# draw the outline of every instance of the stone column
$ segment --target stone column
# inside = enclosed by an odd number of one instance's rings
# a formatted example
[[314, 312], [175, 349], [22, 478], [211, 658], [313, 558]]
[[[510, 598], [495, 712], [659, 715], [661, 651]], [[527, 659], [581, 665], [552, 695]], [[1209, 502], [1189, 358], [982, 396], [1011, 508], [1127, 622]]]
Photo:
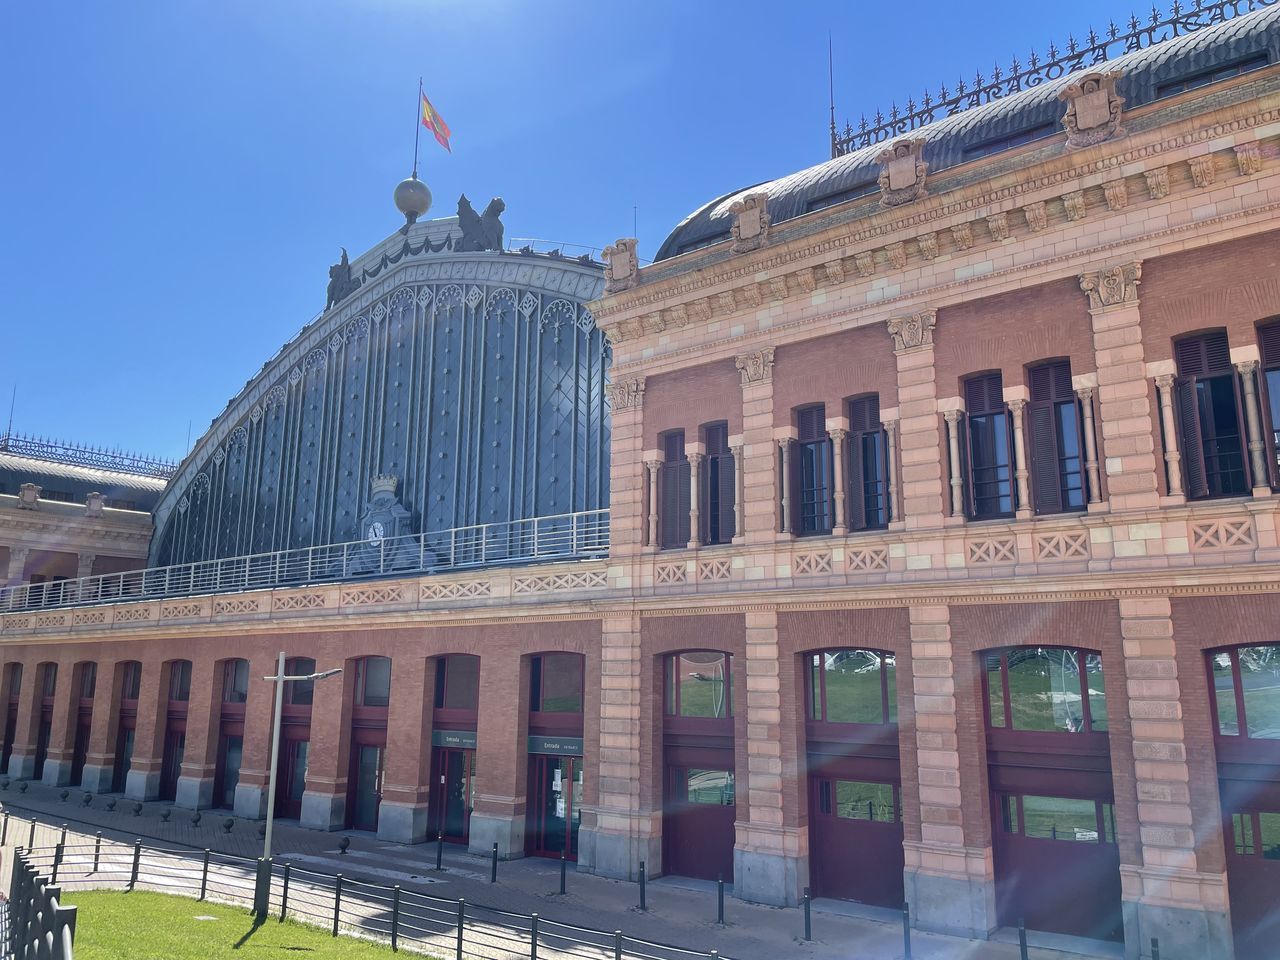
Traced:
[[[1169, 955], [1223, 959], [1233, 956], [1225, 873], [1201, 871], [1197, 857], [1197, 842], [1189, 784], [1188, 749], [1198, 742], [1188, 737], [1184, 726], [1171, 605], [1168, 597], [1123, 599], [1119, 601], [1129, 715], [1132, 719], [1133, 752], [1142, 866], [1121, 865], [1125, 942], [1146, 947], [1155, 936]], [[1204, 683], [1203, 673], [1192, 682]]]
[[743, 452], [743, 445], [740, 440], [735, 444], [731, 444], [730, 449], [734, 464], [734, 535], [731, 542], [740, 543], [744, 539], [743, 528], [743, 477], [744, 473]]
[[695, 549], [701, 546], [700, 525], [700, 507], [702, 472], [706, 457], [702, 452], [695, 452], [688, 455], [690, 466], [690, 538], [687, 544], [688, 549]]
[[78, 690], [79, 675], [72, 660], [65, 658], [58, 662], [54, 705], [51, 721], [50, 737], [41, 781], [47, 785], [58, 787], [69, 785], [74, 754], [74, 740], [79, 703]]
[[607, 385], [606, 389], [611, 408], [610, 469], [610, 558], [632, 557], [642, 550], [644, 539], [644, 476], [641, 466], [643, 459], [643, 433], [642, 406], [646, 379], [641, 376], [623, 379]]
[[743, 423], [741, 472], [742, 510], [740, 534], [746, 543], [773, 542], [780, 527], [778, 515], [779, 490], [777, 484], [776, 450], [773, 432], [774, 401], [773, 386], [774, 347], [765, 347], [755, 352], [738, 356], [735, 361], [741, 377]]
[[97, 557], [93, 554], [82, 553], [77, 556], [77, 579], [83, 579], [92, 576], [93, 565]]
[[641, 787], [642, 756], [646, 743], [655, 737], [652, 722], [646, 722], [641, 710], [640, 616], [628, 610], [609, 611], [602, 616], [601, 681], [597, 804], [584, 812], [579, 838], [579, 870], [604, 876], [630, 880], [637, 879], [641, 860], [652, 866], [661, 863], [661, 812], [645, 802]]
[[776, 440], [781, 458], [781, 476], [779, 480], [779, 487], [780, 491], [778, 533], [784, 534], [793, 528], [791, 494], [791, 442], [790, 438]]
[[9, 550], [9, 566], [7, 584], [16, 585], [23, 583], [26, 563], [30, 548], [11, 546]]
[[[125, 797], [134, 800], [146, 801], [158, 798], [162, 765], [163, 745], [167, 723], [168, 665], [151, 660], [142, 661], [133, 751], [125, 784]], [[246, 739], [250, 728], [246, 722]]]
[[883, 426], [885, 433], [887, 473], [888, 519], [890, 523], [901, 523], [901, 514], [898, 497], [898, 461], [897, 435], [898, 421], [893, 419], [883, 421]]
[[1173, 408], [1173, 392], [1175, 379], [1173, 375], [1168, 374], [1155, 377], [1162, 420], [1164, 441], [1164, 456], [1168, 492], [1171, 497], [1183, 497], [1184, 493], [1180, 462], [1181, 458]]
[[[990, 845], [972, 846], [965, 837], [983, 835], [979, 825], [966, 821], [964, 794], [985, 790], [985, 778], [961, 761], [954, 660], [949, 607], [937, 603], [910, 606], [911, 654], [919, 780], [921, 840], [904, 842], [906, 896], [918, 927], [975, 939], [985, 939], [996, 926], [994, 871]], [[970, 804], [969, 808], [987, 809], [984, 803]]]
[[961, 518], [965, 516], [964, 503], [964, 478], [961, 470], [959, 424], [964, 412], [960, 410], [948, 410], [943, 414], [947, 425], [948, 444], [950, 463], [951, 516]]
[[[249, 659], [248, 693], [245, 708], [244, 731], [241, 766], [234, 799], [235, 816], [247, 819], [264, 819], [266, 811], [274, 702], [274, 684], [262, 678], [276, 675], [278, 650], [261, 649], [254, 652]], [[316, 683], [317, 699], [319, 690], [327, 684]], [[310, 754], [309, 750], [308, 785], [310, 785]]]
[[780, 661], [776, 611], [746, 613], [746, 712], [747, 790], [739, 792], [737, 834], [734, 855], [734, 892], [740, 899], [782, 906], [799, 904], [808, 874], [808, 833], [799, 823], [800, 796], [803, 780], [797, 742], [785, 743], [789, 731], [795, 737], [795, 702], [783, 703], [783, 691], [795, 683], [794, 657]]
[[39, 689], [42, 679], [39, 663], [24, 662], [20, 687], [15, 733], [7, 773], [13, 779], [25, 780], [33, 778], [40, 709]]
[[834, 520], [833, 535], [839, 536], [847, 534], [849, 528], [846, 496], [846, 443], [848, 431], [842, 428], [834, 428], [828, 431], [833, 447]]
[[1032, 508], [1029, 484], [1029, 472], [1027, 460], [1024, 425], [1024, 413], [1027, 401], [1021, 398], [1015, 398], [1008, 401], [1014, 436], [1015, 475], [1017, 491], [1017, 501], [1015, 516], [1019, 519], [1029, 519], [1032, 515]]
[[470, 820], [469, 849], [473, 854], [488, 855], [496, 841], [501, 859], [524, 857], [526, 817], [529, 661], [527, 657], [509, 656], [504, 658], [482, 657], [477, 729], [475, 804]]
[[428, 838], [428, 821], [432, 715], [436, 662], [432, 657], [396, 657], [393, 691], [389, 706], [383, 792], [378, 814], [378, 839], [401, 843], [420, 843]]
[[193, 659], [190, 693], [188, 707], [184, 756], [176, 787], [175, 806], [193, 810], [210, 808], [213, 804], [213, 794], [220, 732], [222, 688], [221, 665], [212, 655]]
[[[314, 684], [308, 763], [300, 814], [300, 826], [324, 831], [339, 830], [345, 826], [350, 755], [350, 736], [355, 686], [355, 659], [341, 660], [340, 655], [325, 656], [327, 650], [316, 653], [317, 669], [325, 669], [325, 664], [341, 663], [344, 671], [340, 676]], [[339, 634], [333, 647], [334, 651], [343, 650], [345, 637]], [[393, 661], [392, 680], [392, 699], [398, 694]], [[248, 757], [248, 725], [246, 721], [245, 762]], [[237, 788], [237, 809], [240, 802], [240, 792]], [[254, 697], [251, 683], [250, 704]]]
[[1082, 428], [1085, 458], [1085, 469], [1087, 488], [1087, 503], [1092, 504], [1101, 503], [1100, 481], [1093, 407], [1094, 387], [1082, 387], [1075, 391], [1079, 399], [1082, 415]]
[[886, 324], [893, 339], [897, 373], [900, 444], [901, 515], [908, 529], [941, 527], [945, 506], [941, 435], [937, 420], [938, 404], [933, 340], [932, 335], [936, 320], [936, 310], [925, 310], [915, 314], [892, 318]]
[[1241, 382], [1248, 434], [1248, 446], [1253, 482], [1253, 496], [1258, 497], [1267, 497], [1271, 495], [1270, 476], [1267, 463], [1266, 444], [1263, 433], [1255, 376], [1259, 366], [1259, 360], [1248, 360], [1235, 365], [1240, 377]]
[[1154, 440], [1154, 423], [1151, 415], [1137, 291], [1141, 274], [1140, 260], [1080, 275], [1080, 287], [1089, 296], [1098, 382], [1099, 413], [1103, 428], [1103, 448], [1110, 500], [1116, 510], [1149, 509], [1159, 505]]
[[90, 733], [81, 785], [83, 791], [99, 794], [111, 792], [119, 715], [122, 680], [120, 665], [113, 660], [99, 660]]

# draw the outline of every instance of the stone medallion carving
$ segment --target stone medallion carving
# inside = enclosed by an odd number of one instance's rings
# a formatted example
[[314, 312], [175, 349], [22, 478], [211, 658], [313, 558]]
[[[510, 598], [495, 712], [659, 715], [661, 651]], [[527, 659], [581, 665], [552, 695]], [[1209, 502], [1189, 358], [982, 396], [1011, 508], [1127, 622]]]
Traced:
[[733, 240], [732, 250], [736, 253], [746, 252], [757, 249], [767, 243], [770, 221], [767, 209], [768, 195], [763, 192], [747, 193], [733, 202], [728, 209], [734, 218], [731, 228]]
[[1062, 122], [1067, 132], [1067, 146], [1072, 149], [1088, 147], [1122, 135], [1124, 131], [1120, 124], [1124, 99], [1115, 92], [1115, 84], [1120, 75], [1118, 71], [1086, 73], [1060, 91], [1059, 99], [1068, 104]]
[[914, 201], [928, 195], [925, 186], [928, 165], [921, 159], [925, 141], [921, 139], [898, 140], [876, 158], [883, 167], [879, 176], [882, 205], [891, 207]]
[[933, 344], [932, 336], [936, 321], [936, 310], [928, 309], [914, 314], [890, 318], [887, 322], [887, 328], [894, 340], [894, 350], [898, 351]]
[[610, 293], [623, 291], [633, 288], [638, 281], [638, 273], [639, 267], [637, 249], [637, 238], [620, 238], [615, 243], [604, 248], [602, 255], [606, 265], [605, 270], [606, 279], [605, 292]]

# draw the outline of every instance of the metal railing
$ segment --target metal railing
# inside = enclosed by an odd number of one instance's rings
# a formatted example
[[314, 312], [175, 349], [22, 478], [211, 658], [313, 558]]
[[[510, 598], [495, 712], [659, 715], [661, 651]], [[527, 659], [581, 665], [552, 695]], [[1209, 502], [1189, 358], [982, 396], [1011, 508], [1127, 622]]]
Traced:
[[72, 960], [77, 908], [60, 903], [62, 892], [55, 879], [51, 882], [42, 872], [31, 855], [19, 850], [14, 857], [8, 898], [7, 956], [20, 960], [35, 958], [39, 960]]
[[[260, 903], [274, 921], [291, 920], [326, 930], [333, 936], [352, 935], [391, 944], [393, 950], [407, 949], [450, 960], [570, 960], [722, 960], [717, 950], [695, 950], [624, 935], [621, 931], [596, 929], [455, 899], [431, 896], [396, 885], [384, 885], [300, 867], [292, 863], [263, 861], [214, 852], [144, 846], [140, 839], [131, 844], [66, 831], [63, 827], [57, 844], [19, 851], [18, 859], [62, 889], [148, 890], [250, 908]], [[26, 823], [15, 819], [8, 827], [19, 840], [25, 838]], [[269, 881], [266, 900], [256, 900], [260, 876]]]
[[83, 605], [138, 601], [380, 577], [606, 557], [609, 543], [609, 510], [605, 509], [478, 525], [377, 540], [358, 541], [93, 576], [85, 578], [8, 587], [0, 590], [0, 613]]

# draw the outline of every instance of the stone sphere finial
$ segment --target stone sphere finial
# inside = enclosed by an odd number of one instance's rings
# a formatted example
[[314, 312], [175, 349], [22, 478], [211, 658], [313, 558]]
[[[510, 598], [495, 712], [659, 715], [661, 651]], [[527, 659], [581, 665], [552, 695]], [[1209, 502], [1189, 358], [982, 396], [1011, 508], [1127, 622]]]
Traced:
[[413, 224], [429, 210], [432, 202], [432, 195], [428, 187], [414, 175], [398, 183], [393, 196], [396, 207], [406, 218], [406, 227]]

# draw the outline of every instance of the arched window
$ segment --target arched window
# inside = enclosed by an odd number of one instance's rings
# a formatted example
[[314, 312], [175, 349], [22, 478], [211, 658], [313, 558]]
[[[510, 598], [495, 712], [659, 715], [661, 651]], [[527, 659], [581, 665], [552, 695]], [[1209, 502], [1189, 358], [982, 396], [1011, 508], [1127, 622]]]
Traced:
[[732, 679], [730, 669], [730, 657], [726, 654], [710, 651], [689, 651], [666, 656], [665, 666], [665, 711], [669, 716], [724, 719], [732, 716]]
[[227, 703], [245, 703], [247, 699], [249, 676], [249, 665], [246, 659], [232, 659], [224, 662], [222, 702]]
[[135, 701], [139, 698], [141, 674], [141, 664], [136, 661], [128, 661], [122, 667], [121, 701]]
[[1209, 663], [1214, 696], [1214, 711], [1218, 735], [1265, 740], [1280, 740], [1280, 644], [1241, 647], [1210, 653]]
[[898, 722], [895, 687], [896, 659], [893, 653], [859, 649], [835, 649], [808, 654], [808, 720], [835, 723], [889, 724]]
[[[310, 706], [313, 701], [314, 680], [297, 680], [286, 683], [285, 702], [295, 706]], [[294, 676], [306, 676], [316, 672], [315, 659], [304, 657], [295, 657], [286, 661], [285, 675]]]
[[565, 713], [581, 713], [583, 709], [583, 691], [584, 687], [583, 656], [571, 653], [553, 653], [532, 656], [530, 675], [530, 712]]
[[183, 702], [189, 701], [190, 695], [192, 663], [188, 660], [177, 660], [170, 663], [168, 700], [172, 701]]
[[439, 658], [436, 674], [434, 706], [438, 709], [459, 710], [475, 712], [478, 708], [478, 696], [480, 661], [478, 655], [454, 654]]
[[1100, 653], [1071, 648], [1034, 646], [1010, 648], [983, 654], [988, 728], [1035, 732], [1102, 732], [1108, 730], [1102, 660]]
[[356, 704], [365, 707], [388, 707], [391, 681], [391, 659], [379, 656], [368, 656], [357, 661], [356, 670]]
[[53, 662], [42, 664], [41, 681], [41, 697], [46, 699], [55, 697], [56, 692], [58, 669], [58, 664]]
[[1226, 330], [1216, 330], [1181, 338], [1173, 343], [1178, 375], [1175, 389], [1176, 409], [1182, 442], [1181, 461], [1185, 472], [1188, 499], [1198, 499], [1242, 495], [1250, 492], [1243, 439], [1244, 433], [1237, 396], [1238, 378], [1231, 357]]

